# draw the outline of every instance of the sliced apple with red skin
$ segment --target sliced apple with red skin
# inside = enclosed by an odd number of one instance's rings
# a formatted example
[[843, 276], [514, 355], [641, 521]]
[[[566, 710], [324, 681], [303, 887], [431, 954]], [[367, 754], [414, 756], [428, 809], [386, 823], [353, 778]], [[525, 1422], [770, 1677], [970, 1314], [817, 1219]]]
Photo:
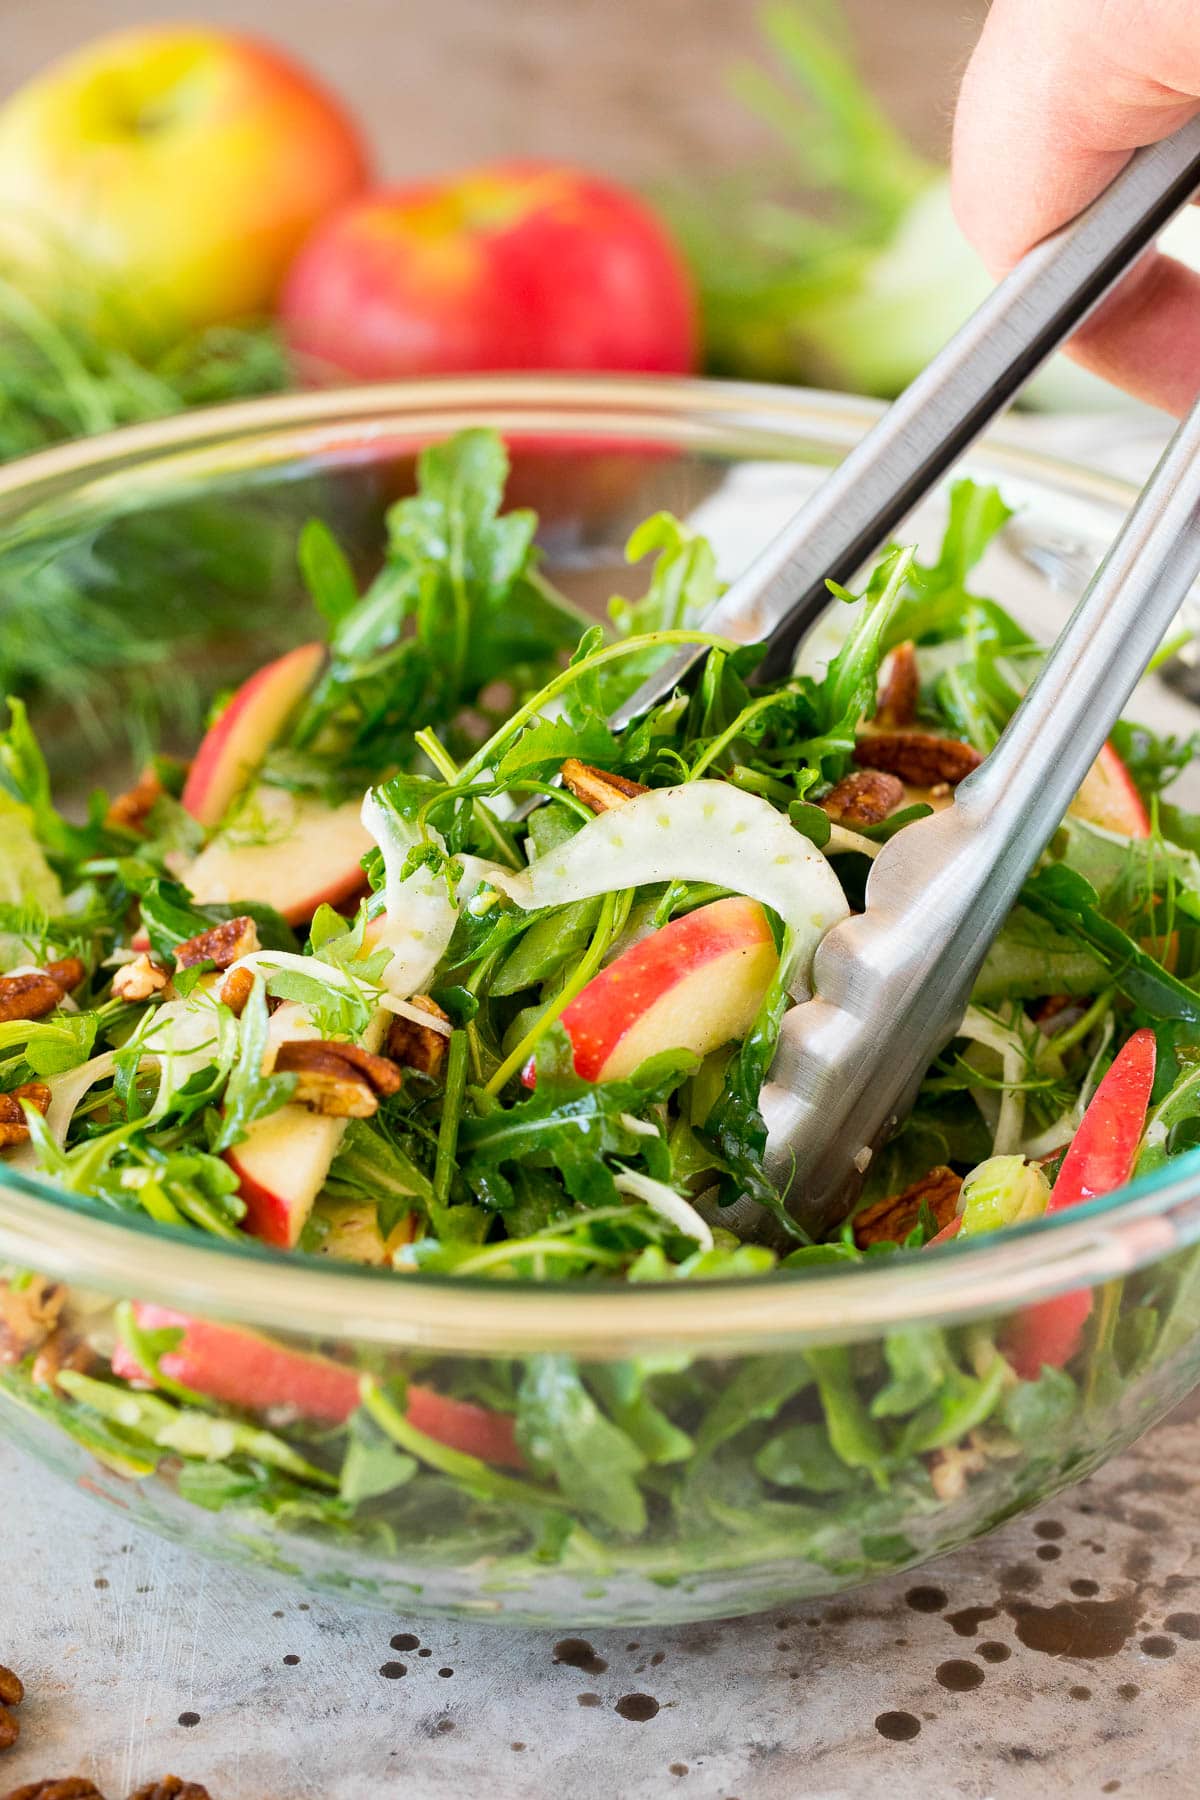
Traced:
[[[243, 1328], [204, 1321], [149, 1303], [134, 1303], [134, 1315], [141, 1331], [180, 1329], [183, 1334], [179, 1344], [159, 1357], [162, 1374], [216, 1401], [257, 1413], [285, 1407], [323, 1424], [343, 1424], [359, 1405], [359, 1375], [355, 1370], [330, 1359], [296, 1350]], [[406, 1416], [414, 1427], [440, 1443], [492, 1463], [519, 1468], [525, 1463], [515, 1438], [515, 1419], [469, 1402], [443, 1396], [424, 1386], [408, 1385]], [[136, 1384], [145, 1384], [146, 1373], [128, 1348], [119, 1343], [111, 1357], [113, 1373]]]
[[1124, 762], [1111, 743], [1106, 743], [1088, 773], [1069, 810], [1072, 814], [1097, 827], [1130, 838], [1147, 838], [1152, 833], [1149, 814]]
[[306, 923], [323, 902], [339, 908], [352, 900], [367, 886], [360, 860], [374, 845], [360, 818], [361, 800], [354, 799], [332, 809], [314, 797], [260, 785], [232, 825], [215, 835], [182, 875], [197, 904], [256, 901], [273, 906], [290, 924]]
[[206, 733], [191, 764], [181, 797], [184, 808], [201, 824], [211, 829], [220, 823], [278, 737], [293, 710], [308, 691], [325, 658], [324, 646], [315, 643], [298, 647], [261, 668], [241, 685]]
[[[591, 1081], [627, 1077], [647, 1058], [668, 1050], [685, 1050], [701, 1056], [727, 1042], [743, 1037], [753, 1022], [779, 960], [767, 915], [757, 901], [728, 897], [676, 919], [630, 947], [589, 981], [560, 1017], [573, 1046], [576, 1074]], [[531, 1061], [521, 1077], [527, 1086], [534, 1086], [535, 1072]]]
[[[288, 1104], [249, 1125], [245, 1138], [223, 1154], [238, 1179], [238, 1192], [246, 1207], [242, 1228], [267, 1244], [284, 1249], [294, 1249], [324, 1184], [346, 1128], [347, 1120], [314, 1112], [303, 1106]], [[271, 1015], [264, 1065], [269, 1071], [280, 1043], [319, 1036], [301, 1004], [286, 1001]], [[362, 1037], [365, 1048], [378, 1052], [389, 1016], [381, 1010]]]

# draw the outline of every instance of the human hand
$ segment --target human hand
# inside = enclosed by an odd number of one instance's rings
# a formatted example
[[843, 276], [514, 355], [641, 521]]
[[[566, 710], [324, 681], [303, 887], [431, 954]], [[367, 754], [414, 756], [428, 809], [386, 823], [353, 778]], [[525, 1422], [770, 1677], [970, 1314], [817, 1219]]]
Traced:
[[[954, 125], [953, 199], [960, 224], [995, 276], [1005, 273], [1029, 247], [1074, 216], [1114, 178], [1136, 148], [1166, 137], [1200, 109], [1200, 12], [1192, 0], [995, 0], [963, 82]], [[1150, 252], [1083, 326], [1069, 345], [1075, 360], [1144, 400], [1182, 414], [1200, 392], [1200, 275], [1159, 252]]]

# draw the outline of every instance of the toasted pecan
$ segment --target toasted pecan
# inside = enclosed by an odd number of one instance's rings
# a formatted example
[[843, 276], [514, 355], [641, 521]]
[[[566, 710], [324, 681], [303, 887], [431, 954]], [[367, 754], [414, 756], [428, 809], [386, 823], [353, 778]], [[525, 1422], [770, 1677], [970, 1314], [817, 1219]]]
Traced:
[[198, 1783], [170, 1774], [145, 1784], [129, 1795], [128, 1800], [211, 1800], [208, 1790]]
[[[387, 1038], [387, 1054], [398, 1064], [429, 1076], [435, 1076], [439, 1073], [447, 1052], [448, 1038], [446, 1033], [398, 1014], [392, 1021]], [[408, 1004], [449, 1024], [449, 1016], [427, 995], [411, 996]]]
[[40, 1275], [33, 1275], [19, 1287], [9, 1282], [0, 1282], [0, 1364], [20, 1362], [47, 1339], [57, 1326], [66, 1298], [66, 1288]]
[[887, 772], [915, 785], [930, 787], [942, 781], [954, 786], [978, 766], [982, 759], [980, 753], [967, 743], [922, 731], [902, 730], [873, 733], [859, 739], [854, 748], [854, 760], [860, 767]]
[[379, 1096], [397, 1092], [402, 1084], [401, 1071], [388, 1059], [371, 1053], [355, 1045], [336, 1040], [291, 1040], [279, 1046], [274, 1065], [276, 1073], [294, 1073], [297, 1078], [293, 1100], [315, 1111], [337, 1117], [369, 1117], [377, 1111]]
[[648, 790], [644, 785], [625, 777], [586, 764], [575, 758], [567, 758], [561, 766], [561, 775], [565, 786], [597, 815], [618, 807]]
[[877, 1242], [902, 1242], [917, 1225], [923, 1203], [928, 1206], [940, 1230], [949, 1225], [955, 1216], [962, 1178], [945, 1165], [938, 1165], [901, 1193], [885, 1197], [858, 1213], [853, 1221], [855, 1243], [860, 1249]]
[[30, 1135], [21, 1101], [26, 1101], [44, 1116], [50, 1105], [51, 1089], [40, 1080], [20, 1085], [6, 1093], [0, 1094], [0, 1149], [27, 1141]]
[[903, 784], [896, 776], [880, 771], [868, 769], [846, 775], [818, 803], [833, 821], [852, 827], [876, 824], [885, 819], [903, 803], [905, 792]]
[[0, 1703], [9, 1706], [19, 1705], [23, 1699], [25, 1690], [22, 1681], [10, 1668], [0, 1665]]
[[877, 725], [890, 729], [900, 729], [910, 726], [916, 718], [919, 695], [919, 675], [915, 647], [911, 640], [897, 645], [886, 661], [879, 690], [875, 720]]
[[987, 1465], [987, 1456], [972, 1433], [964, 1444], [943, 1446], [933, 1450], [926, 1459], [934, 1495], [943, 1502], [948, 1503], [959, 1499], [965, 1494], [970, 1477], [982, 1473]]
[[165, 790], [156, 770], [151, 766], [144, 770], [133, 787], [113, 799], [108, 808], [105, 819], [107, 825], [141, 833], [154, 806]]
[[227, 974], [219, 992], [220, 1002], [230, 1009], [236, 1017], [240, 1017], [248, 1002], [253, 989], [255, 976], [251, 970], [245, 967], [233, 969]]
[[51, 961], [44, 966], [44, 972], [58, 987], [63, 994], [71, 992], [84, 978], [86, 971], [84, 963], [79, 957], [73, 956]]
[[260, 946], [256, 922], [248, 915], [241, 915], [214, 926], [179, 944], [174, 951], [176, 968], [183, 969], [211, 961], [218, 970], [226, 970], [241, 958], [258, 950]]
[[49, 974], [39, 971], [0, 977], [0, 1023], [41, 1018], [61, 1005], [64, 991]]
[[[20, 1734], [20, 1723], [7, 1706], [0, 1704], [0, 1752], [9, 1749], [17, 1740]], [[12, 1800], [10, 1795], [6, 1800]]]
[[128, 1002], [141, 1002], [149, 999], [166, 988], [169, 978], [167, 971], [154, 963], [150, 956], [143, 953], [117, 969], [113, 976], [112, 987], [113, 997]]
[[75, 1336], [63, 1327], [58, 1327], [36, 1353], [31, 1372], [32, 1381], [37, 1386], [53, 1391], [57, 1389], [58, 1376], [64, 1371], [87, 1374], [97, 1361], [96, 1354], [85, 1340]]
[[105, 1800], [104, 1796], [90, 1779], [79, 1776], [49, 1778], [21, 1786], [4, 1795], [0, 1800]]

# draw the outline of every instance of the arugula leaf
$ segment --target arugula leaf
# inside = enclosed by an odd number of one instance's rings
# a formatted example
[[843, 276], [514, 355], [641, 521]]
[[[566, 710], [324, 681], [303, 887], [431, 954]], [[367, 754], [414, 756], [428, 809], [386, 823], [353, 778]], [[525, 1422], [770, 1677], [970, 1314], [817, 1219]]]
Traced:
[[1200, 1024], [1200, 996], [1172, 975], [1100, 911], [1096, 889], [1080, 874], [1062, 864], [1053, 864], [1037, 871], [1026, 883], [1022, 891], [1022, 903], [1067, 935], [1073, 935], [1104, 961], [1109, 981], [1153, 1019], [1180, 1019]]
[[182, 883], [155, 876], [141, 892], [141, 920], [148, 933], [153, 953], [162, 960], [171, 961], [179, 944], [234, 917], [250, 916], [255, 922], [263, 949], [294, 951], [298, 948], [296, 934], [275, 909], [261, 902], [215, 903], [197, 904]]
[[302, 577], [315, 606], [331, 627], [336, 629], [359, 603], [358, 589], [349, 562], [329, 527], [317, 519], [310, 519], [302, 529], [298, 542], [297, 557]]
[[628, 1434], [617, 1427], [601, 1411], [588, 1392], [574, 1362], [564, 1355], [530, 1356], [518, 1392], [518, 1436], [534, 1463], [553, 1475], [564, 1496], [588, 1516], [596, 1518], [621, 1535], [636, 1536], [646, 1528], [645, 1503], [636, 1478], [646, 1466], [646, 1457]]

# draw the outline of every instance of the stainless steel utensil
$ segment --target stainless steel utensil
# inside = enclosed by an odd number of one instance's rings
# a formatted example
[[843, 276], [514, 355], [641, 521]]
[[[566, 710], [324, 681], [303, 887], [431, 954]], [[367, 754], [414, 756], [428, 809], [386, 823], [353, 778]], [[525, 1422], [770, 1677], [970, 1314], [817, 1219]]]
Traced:
[[[959, 1026], [974, 978], [1030, 868], [1054, 832], [1200, 569], [1200, 402], [1178, 431], [995, 749], [957, 789], [953, 805], [898, 832], [880, 851], [867, 882], [864, 912], [835, 927], [821, 943], [814, 962], [812, 999], [790, 1010], [783, 1023], [778, 1053], [760, 1103], [769, 1131], [766, 1168], [806, 1230], [824, 1230], [846, 1210], [871, 1154], [911, 1105], [925, 1069]], [[741, 1234], [776, 1240], [781, 1228], [745, 1199], [723, 1219]]]

